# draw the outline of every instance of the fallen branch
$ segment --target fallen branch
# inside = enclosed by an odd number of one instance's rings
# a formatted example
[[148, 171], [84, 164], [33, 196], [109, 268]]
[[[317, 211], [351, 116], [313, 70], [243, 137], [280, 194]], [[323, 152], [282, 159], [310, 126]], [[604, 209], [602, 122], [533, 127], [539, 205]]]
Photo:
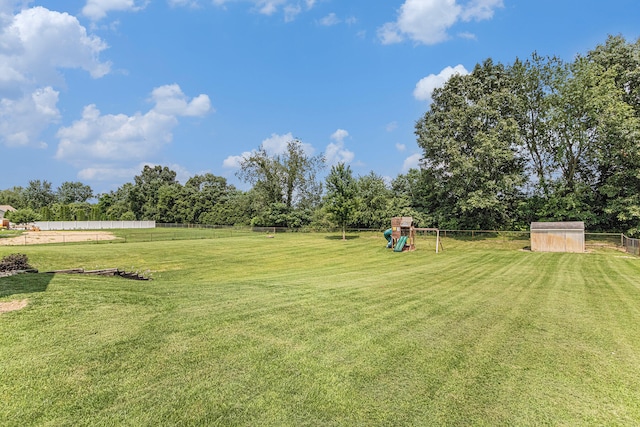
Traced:
[[86, 274], [90, 275], [111, 276], [118, 276], [129, 279], [136, 280], [150, 280], [150, 279], [138, 273], [134, 272], [130, 272], [122, 271], [116, 268], [103, 269], [95, 270], [85, 270], [82, 268], [77, 268], [73, 269], [68, 269], [47, 271], [46, 273], [55, 274]]

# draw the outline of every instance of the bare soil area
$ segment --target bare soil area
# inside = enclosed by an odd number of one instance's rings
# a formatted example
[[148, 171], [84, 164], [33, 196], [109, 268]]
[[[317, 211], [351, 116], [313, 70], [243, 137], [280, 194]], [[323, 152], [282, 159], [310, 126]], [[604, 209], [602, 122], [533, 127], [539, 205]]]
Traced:
[[8, 302], [0, 302], [0, 314], [8, 312], [13, 311], [19, 310], [25, 307], [26, 307], [28, 301], [26, 299], [24, 300], [16, 300]]
[[114, 240], [117, 238], [111, 232], [101, 231], [28, 231], [19, 236], [10, 238], [0, 238], [0, 245], [7, 246], [40, 244], [59, 243], [82, 242], [91, 241]]

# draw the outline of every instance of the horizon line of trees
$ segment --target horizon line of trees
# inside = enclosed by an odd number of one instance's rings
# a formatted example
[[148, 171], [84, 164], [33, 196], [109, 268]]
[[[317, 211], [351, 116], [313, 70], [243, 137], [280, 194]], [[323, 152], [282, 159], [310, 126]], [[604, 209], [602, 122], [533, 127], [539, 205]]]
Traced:
[[[640, 39], [631, 44], [621, 36], [609, 36], [605, 43], [569, 62], [533, 53], [530, 58], [505, 65], [487, 59], [466, 75], [455, 75], [433, 93], [429, 110], [416, 122], [415, 133], [424, 156], [420, 167], [388, 181], [373, 172], [355, 178], [348, 164], [333, 165], [324, 180], [317, 178], [326, 167], [323, 157], [306, 155], [301, 140], [290, 141], [284, 154], [270, 156], [262, 146], [242, 161], [237, 177], [252, 185], [249, 191], [240, 191], [221, 177], [209, 173], [192, 177], [183, 185], [176, 180], [176, 173], [164, 166], [145, 166], [140, 175], [112, 192], [94, 195], [90, 187], [78, 182], [65, 182], [54, 191], [48, 181], [30, 181], [28, 187], [0, 190], [0, 204], [8, 204], [20, 210], [11, 217], [51, 220], [154, 220], [167, 223], [296, 227], [387, 228], [392, 216], [411, 216], [422, 226], [450, 229], [527, 229], [532, 221], [582, 220], [590, 230], [625, 232], [630, 235], [640, 235]], [[97, 203], [88, 203], [95, 196]]]

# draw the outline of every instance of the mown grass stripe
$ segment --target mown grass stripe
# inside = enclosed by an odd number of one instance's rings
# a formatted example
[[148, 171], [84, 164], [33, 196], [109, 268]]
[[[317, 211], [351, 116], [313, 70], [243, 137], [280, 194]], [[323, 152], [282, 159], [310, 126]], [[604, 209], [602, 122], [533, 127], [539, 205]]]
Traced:
[[348, 425], [534, 425], [640, 424], [638, 377], [640, 338], [637, 333], [639, 261], [603, 249], [590, 254], [546, 254], [521, 251], [527, 242], [484, 239], [477, 241], [444, 240], [445, 251], [439, 254], [420, 245], [414, 253], [389, 252], [381, 235], [362, 234], [344, 242], [324, 234], [278, 234], [272, 240], [258, 233], [219, 241], [213, 239], [23, 248], [33, 263], [40, 269], [119, 267], [152, 271], [152, 282], [56, 275], [46, 280], [41, 276], [0, 279], [0, 299], [29, 298], [28, 308], [0, 316], [0, 395], [5, 403], [0, 409], [0, 417], [10, 425]]

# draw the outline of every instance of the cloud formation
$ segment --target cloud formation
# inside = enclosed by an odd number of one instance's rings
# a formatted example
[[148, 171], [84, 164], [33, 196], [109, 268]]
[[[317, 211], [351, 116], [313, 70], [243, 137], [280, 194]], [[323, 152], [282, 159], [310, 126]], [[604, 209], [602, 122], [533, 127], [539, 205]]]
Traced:
[[208, 96], [200, 95], [189, 101], [177, 84], [163, 86], [153, 89], [150, 99], [155, 103], [154, 107], [145, 113], [138, 112], [131, 116], [123, 114], [102, 114], [94, 104], [84, 107], [81, 119], [77, 120], [70, 126], [60, 128], [55, 136], [60, 140], [55, 157], [68, 162], [77, 167], [84, 167], [79, 176], [89, 176], [96, 170], [112, 168], [111, 162], [123, 161], [128, 162], [145, 160], [173, 140], [172, 129], [179, 124], [178, 118], [186, 116], [203, 116], [212, 110]]
[[102, 19], [111, 11], [137, 11], [145, 8], [149, 0], [138, 1], [132, 0], [88, 0], [82, 10], [82, 14], [94, 21]]
[[402, 173], [406, 173], [407, 172], [411, 169], [418, 169], [420, 166], [420, 162], [422, 158], [422, 154], [416, 153], [406, 158], [403, 163], [402, 169]]
[[93, 78], [99, 78], [110, 72], [111, 63], [99, 61], [99, 54], [108, 47], [100, 38], [87, 34], [86, 30], [76, 18], [66, 13], [55, 12], [42, 7], [23, 9], [16, 14], [4, 3], [0, 9], [0, 142], [8, 146], [44, 146], [38, 139], [40, 134], [50, 125], [58, 120], [60, 116], [57, 106], [59, 92], [54, 87], [64, 86], [64, 79], [59, 70], [72, 68], [81, 69], [89, 73]]
[[397, 21], [389, 22], [378, 28], [378, 36], [383, 44], [391, 44], [403, 42], [408, 39], [420, 44], [431, 45], [439, 43], [449, 38], [448, 31], [453, 25], [460, 21], [468, 22], [473, 20], [477, 21], [491, 19], [495, 9], [503, 7], [503, 0], [470, 0], [462, 3], [457, 0], [406, 0], [398, 11]]
[[434, 89], [441, 87], [448, 81], [450, 77], [456, 74], [463, 75], [469, 74], [465, 67], [459, 64], [454, 67], [446, 66], [438, 75], [431, 74], [423, 78], [417, 83], [413, 93], [414, 98], [418, 100], [431, 102], [431, 97]]
[[325, 150], [324, 156], [327, 164], [330, 165], [335, 165], [339, 163], [343, 163], [348, 164], [354, 159], [355, 155], [352, 151], [346, 149], [344, 141], [349, 135], [348, 131], [341, 129], [337, 129], [331, 136], [331, 138], [334, 142], [328, 144]]
[[[315, 6], [316, 0], [229, 0], [213, 0], [214, 5], [222, 7], [230, 3], [238, 3], [242, 2], [252, 4], [251, 9], [260, 14], [271, 16], [282, 11], [284, 15], [285, 22], [292, 22], [301, 13], [305, 10], [310, 10]], [[193, 5], [197, 0], [170, 0], [172, 5], [181, 5], [185, 4]]]

